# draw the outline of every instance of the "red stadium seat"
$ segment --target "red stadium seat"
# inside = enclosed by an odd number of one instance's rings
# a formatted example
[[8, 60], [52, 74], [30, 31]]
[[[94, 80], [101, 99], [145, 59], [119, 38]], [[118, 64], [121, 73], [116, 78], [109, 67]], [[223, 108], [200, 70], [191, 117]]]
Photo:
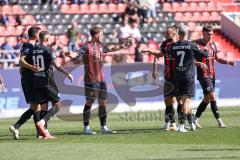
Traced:
[[91, 13], [89, 9], [89, 5], [87, 4], [82, 4], [79, 6], [78, 13], [83, 14]]
[[191, 2], [189, 6], [188, 11], [197, 11], [198, 9], [198, 3], [194, 2]]
[[181, 5], [179, 9], [179, 11], [184, 12], [189, 10], [189, 6], [188, 3], [181, 3]]
[[192, 21], [196, 22], [201, 21], [201, 13], [199, 12], [195, 12], [193, 13], [193, 17]]
[[17, 34], [15, 27], [13, 26], [8, 26], [6, 30], [6, 35], [12, 36], [16, 36], [17, 35], [16, 32]]
[[106, 4], [99, 4], [98, 7], [99, 12], [102, 13], [107, 13], [107, 11], [108, 9]]
[[3, 46], [1, 45], [5, 43], [5, 37], [0, 37], [0, 46]]
[[70, 5], [66, 4], [62, 4], [61, 6], [61, 10], [60, 8], [61, 12], [69, 14], [70, 12], [71, 14]]
[[173, 11], [172, 6], [170, 3], [163, 3], [163, 11], [172, 12]]
[[220, 13], [216, 12], [211, 12], [211, 20], [214, 21], [220, 21], [221, 19]]
[[208, 11], [216, 11], [217, 9], [217, 8], [214, 2], [209, 2], [206, 9]]
[[21, 6], [17, 5], [13, 5], [13, 14], [19, 14], [24, 15], [25, 13]]
[[198, 6], [197, 11], [205, 11], [207, 7], [207, 3], [203, 2], [200, 2]]
[[180, 9], [181, 8], [180, 3], [174, 3], [173, 2], [172, 7], [173, 12], [178, 12]]
[[179, 12], [176, 12], [175, 15], [175, 20], [177, 21], [181, 21], [183, 18], [183, 13]]
[[2, 13], [5, 14], [13, 14], [12, 6], [8, 5], [4, 5], [3, 7], [2, 5]]
[[201, 17], [201, 21], [206, 21], [207, 22], [211, 21], [210, 13], [208, 12], [203, 12]]
[[126, 8], [126, 4], [117, 4], [118, 11], [116, 12], [121, 13], [125, 12]]
[[89, 12], [92, 13], [101, 13], [98, 8], [98, 5], [94, 3], [92, 4], [90, 4], [89, 7]]
[[185, 15], [182, 17], [182, 21], [192, 21], [193, 20], [192, 13], [191, 12], [187, 12], [183, 14]]
[[81, 10], [82, 12], [81, 7], [80, 9], [78, 4], [71, 4], [70, 9], [70, 13], [75, 14], [79, 13]]
[[25, 15], [24, 18], [23, 24], [27, 25], [31, 25], [36, 24], [36, 22], [32, 15]]
[[0, 26], [0, 36], [6, 36], [6, 27], [4, 26]]
[[25, 27], [20, 25], [21, 26], [17, 26], [16, 29], [16, 34], [19, 35], [23, 33]]
[[110, 4], [112, 3], [108, 4], [108, 8], [107, 13], [117, 13], [118, 12], [118, 8], [116, 4]]

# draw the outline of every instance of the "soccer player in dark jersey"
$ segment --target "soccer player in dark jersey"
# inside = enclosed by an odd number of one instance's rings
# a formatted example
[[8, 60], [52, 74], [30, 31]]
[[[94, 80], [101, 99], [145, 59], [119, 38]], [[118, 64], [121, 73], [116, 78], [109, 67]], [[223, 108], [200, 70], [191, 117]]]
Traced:
[[[173, 55], [175, 65], [174, 68], [174, 84], [175, 88], [176, 96], [181, 97], [181, 99], [183, 103], [182, 109], [180, 114], [179, 123], [180, 124], [179, 128], [179, 132], [188, 132], [185, 128], [185, 121], [190, 110], [189, 104], [191, 100], [191, 97], [193, 97], [195, 93], [195, 62], [196, 56], [200, 54], [201, 55], [205, 57], [207, 57], [207, 51], [202, 51], [197, 44], [194, 43], [190, 41], [186, 40], [187, 36], [188, 30], [186, 26], [181, 26], [178, 30], [179, 37], [179, 41], [175, 43], [171, 46], [170, 51]], [[191, 127], [194, 131], [195, 126], [194, 123], [190, 123]]]
[[223, 64], [228, 64], [234, 66], [235, 66], [236, 62], [231, 60], [227, 60], [223, 58], [222, 58], [217, 54], [218, 52], [216, 45], [212, 39], [213, 35], [213, 27], [209, 25], [207, 25], [202, 28], [202, 35], [203, 37], [194, 41], [203, 49], [207, 49], [208, 51], [208, 56], [204, 57], [200, 55], [197, 56], [197, 61], [199, 61], [207, 65], [207, 68], [202, 69], [204, 68], [197, 67], [197, 77], [200, 83], [203, 90], [204, 97], [197, 109], [194, 120], [197, 127], [201, 128], [200, 124], [198, 122], [199, 119], [202, 114], [205, 110], [208, 104], [210, 103], [212, 112], [217, 122], [219, 128], [224, 128], [226, 127], [222, 120], [221, 120], [218, 108], [216, 102], [216, 96], [214, 91], [215, 89], [215, 75], [214, 62], [215, 60], [220, 63]]
[[26, 102], [30, 104], [30, 108], [26, 111], [24, 112], [20, 118], [14, 125], [10, 126], [9, 130], [12, 132], [14, 140], [15, 139], [19, 139], [19, 130], [18, 130], [22, 124], [24, 124], [27, 120], [31, 118], [31, 117], [34, 113], [37, 107], [33, 102], [33, 96], [32, 98], [33, 92], [32, 86], [33, 82], [32, 80], [33, 76], [33, 73], [36, 72], [40, 71], [40, 67], [29, 64], [30, 59], [26, 57], [32, 52], [32, 50], [38, 38], [38, 37], [40, 30], [40, 28], [38, 27], [32, 26], [34, 27], [30, 27], [28, 31], [28, 36], [29, 38], [27, 42], [23, 43], [22, 48], [21, 46], [20, 53], [21, 53], [19, 63], [20, 67], [21, 83]]
[[56, 61], [56, 57], [52, 51], [50, 47], [48, 47], [48, 46], [50, 35], [48, 31], [41, 31], [39, 35], [40, 44], [35, 46], [32, 51], [32, 52], [29, 56], [31, 65], [36, 65], [40, 67], [40, 71], [36, 73], [34, 73], [33, 78], [34, 103], [37, 104], [44, 104], [50, 101], [53, 105], [53, 107], [48, 110], [46, 114], [41, 120], [39, 116], [35, 117], [37, 122], [36, 125], [37, 127], [41, 136], [45, 139], [50, 139], [55, 137], [52, 136], [48, 133], [46, 133], [44, 126], [50, 118], [54, 116], [58, 111], [61, 107], [60, 97], [58, 95], [58, 89], [55, 83], [54, 78], [53, 67], [54, 67], [66, 75], [68, 79], [72, 81], [73, 79], [72, 75], [66, 70]]
[[99, 107], [98, 113], [100, 121], [101, 129], [101, 133], [115, 133], [110, 129], [106, 125], [107, 114], [106, 110], [107, 86], [104, 80], [103, 64], [103, 60], [105, 53], [115, 51], [126, 48], [131, 46], [133, 42], [132, 39], [127, 39], [123, 44], [107, 45], [103, 43], [104, 36], [102, 26], [96, 25], [90, 29], [91, 40], [82, 45], [77, 52], [70, 52], [68, 51], [64, 53], [67, 57], [73, 58], [82, 57], [84, 65], [85, 73], [84, 79], [85, 91], [86, 102], [83, 111], [84, 134], [91, 135], [97, 132], [92, 131], [89, 125], [90, 113], [92, 105], [97, 98]]
[[[177, 130], [176, 124], [175, 121], [175, 113], [173, 105], [174, 105], [175, 99], [175, 95], [174, 90], [173, 90], [168, 93], [166, 93], [166, 83], [170, 84], [168, 83], [174, 84], [174, 80], [173, 75], [174, 70], [173, 56], [169, 51], [170, 48], [173, 43], [174, 42], [178, 41], [177, 27], [173, 26], [167, 28], [166, 35], [166, 40], [162, 42], [161, 47], [160, 45], [160, 50], [154, 51], [155, 50], [144, 49], [142, 50], [142, 54], [146, 52], [150, 54], [155, 55], [153, 67], [153, 71], [152, 75], [154, 79], [157, 79], [158, 75], [157, 74], [157, 66], [156, 61], [157, 57], [164, 57], [165, 70], [164, 79], [165, 77], [164, 92], [164, 99], [166, 107], [165, 110], [165, 124], [163, 128], [165, 130]], [[179, 100], [177, 110], [180, 113], [182, 106], [182, 104]]]

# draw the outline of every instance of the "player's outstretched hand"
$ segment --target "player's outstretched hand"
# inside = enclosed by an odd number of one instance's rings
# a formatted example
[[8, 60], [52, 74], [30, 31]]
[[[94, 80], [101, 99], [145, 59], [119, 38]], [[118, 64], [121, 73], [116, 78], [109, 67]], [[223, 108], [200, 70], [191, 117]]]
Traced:
[[67, 78], [71, 81], [71, 84], [73, 80], [73, 76], [71, 74], [67, 74]]
[[33, 73], [34, 72], [39, 72], [43, 70], [37, 65], [33, 65], [32, 68]]
[[125, 47], [129, 47], [133, 46], [135, 42], [134, 38], [128, 38], [124, 41], [123, 46]]
[[159, 74], [156, 72], [152, 72], [152, 76], [154, 80], [158, 79], [159, 78]]
[[70, 51], [64, 51], [63, 54], [64, 56], [69, 57], [70, 57], [71, 53]]
[[149, 49], [142, 49], [140, 53], [142, 54], [149, 53]]

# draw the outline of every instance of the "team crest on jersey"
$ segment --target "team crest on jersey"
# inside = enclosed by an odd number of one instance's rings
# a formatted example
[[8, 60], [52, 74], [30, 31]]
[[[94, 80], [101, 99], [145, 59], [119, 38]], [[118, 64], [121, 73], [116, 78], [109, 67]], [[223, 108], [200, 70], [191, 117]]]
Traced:
[[26, 48], [22, 51], [25, 53], [29, 53], [30, 49], [28, 48]]

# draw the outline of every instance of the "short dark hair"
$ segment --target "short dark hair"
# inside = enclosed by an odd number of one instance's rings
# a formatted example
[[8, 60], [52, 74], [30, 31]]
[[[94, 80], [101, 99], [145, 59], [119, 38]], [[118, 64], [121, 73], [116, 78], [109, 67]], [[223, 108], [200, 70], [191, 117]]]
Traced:
[[39, 39], [41, 43], [42, 42], [45, 40], [46, 35], [47, 35], [51, 34], [47, 31], [41, 31], [39, 35]]
[[210, 25], [205, 25], [204, 27], [203, 25], [202, 31], [205, 32], [203, 31], [208, 32], [214, 31], [213, 30], [214, 28]]
[[[28, 37], [30, 38], [34, 38], [34, 37], [36, 34], [37, 33], [41, 30], [41, 28], [36, 26], [33, 26], [29, 28], [28, 31]], [[36, 36], [36, 38], [37, 38], [37, 37]]]
[[90, 33], [91, 37], [92, 37], [101, 32], [102, 30], [103, 32], [103, 30], [102, 26], [98, 25], [95, 26], [94, 26], [90, 29]]
[[179, 26], [178, 30], [178, 34], [182, 36], [184, 36], [188, 33], [188, 29], [187, 26], [183, 25]]

